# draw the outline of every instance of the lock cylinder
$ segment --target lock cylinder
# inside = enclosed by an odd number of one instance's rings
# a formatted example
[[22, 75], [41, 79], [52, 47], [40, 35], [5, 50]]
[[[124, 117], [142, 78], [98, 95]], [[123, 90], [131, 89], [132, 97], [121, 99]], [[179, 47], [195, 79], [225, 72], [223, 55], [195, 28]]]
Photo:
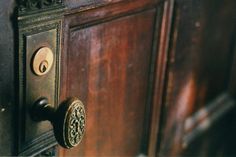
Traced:
[[43, 47], [41, 48], [37, 51], [36, 52], [32, 60], [32, 69], [35, 74], [39, 76], [41, 76], [47, 74], [50, 70], [53, 64], [53, 61], [54, 59], [52, 50], [48, 47]]

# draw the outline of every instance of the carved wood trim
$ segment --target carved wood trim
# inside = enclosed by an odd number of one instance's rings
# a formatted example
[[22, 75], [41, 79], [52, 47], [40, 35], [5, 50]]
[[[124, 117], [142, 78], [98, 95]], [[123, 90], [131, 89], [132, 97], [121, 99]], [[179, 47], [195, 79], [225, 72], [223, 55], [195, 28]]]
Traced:
[[40, 11], [45, 9], [52, 8], [59, 6], [62, 6], [63, 4], [62, 0], [19, 0], [18, 10], [20, 14], [23, 14], [28, 13], [34, 11]]

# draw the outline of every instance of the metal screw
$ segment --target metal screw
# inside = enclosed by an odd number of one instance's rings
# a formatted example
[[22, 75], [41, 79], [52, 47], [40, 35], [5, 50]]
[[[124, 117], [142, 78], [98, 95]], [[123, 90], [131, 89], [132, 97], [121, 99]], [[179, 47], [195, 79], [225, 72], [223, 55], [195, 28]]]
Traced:
[[45, 60], [41, 62], [39, 66], [39, 70], [42, 74], [43, 73], [48, 69], [48, 62]]

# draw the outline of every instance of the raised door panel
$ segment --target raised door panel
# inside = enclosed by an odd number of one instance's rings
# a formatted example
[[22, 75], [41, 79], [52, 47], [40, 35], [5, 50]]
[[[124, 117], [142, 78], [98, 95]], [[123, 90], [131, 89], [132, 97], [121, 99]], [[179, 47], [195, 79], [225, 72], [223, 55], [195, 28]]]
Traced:
[[[62, 155], [67, 156], [77, 155], [82, 156], [135, 156], [145, 151], [143, 145], [147, 146], [147, 133], [150, 113], [147, 112], [149, 107], [148, 100], [150, 73], [153, 51], [153, 41], [155, 29], [156, 9], [149, 9], [142, 11], [136, 11], [131, 14], [108, 17], [104, 16], [98, 17], [101, 19], [95, 19], [91, 18], [97, 14], [84, 13], [75, 15], [73, 14], [65, 17], [64, 46], [62, 57], [62, 89], [61, 97], [76, 96], [80, 98], [86, 106], [87, 116], [87, 123], [85, 136], [78, 148], [69, 151], [65, 150], [61, 151]], [[86, 23], [82, 20], [88, 20]], [[87, 15], [90, 19], [86, 19]]]

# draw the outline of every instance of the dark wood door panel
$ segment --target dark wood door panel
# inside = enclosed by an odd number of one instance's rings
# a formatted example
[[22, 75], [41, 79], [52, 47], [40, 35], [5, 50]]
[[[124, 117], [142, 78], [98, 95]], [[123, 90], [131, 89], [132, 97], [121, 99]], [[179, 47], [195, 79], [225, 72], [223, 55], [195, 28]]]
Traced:
[[[175, 2], [173, 22], [170, 44], [170, 52], [169, 56], [167, 92], [164, 105], [163, 112], [164, 117], [162, 123], [162, 131], [160, 135], [161, 142], [161, 146], [158, 154], [163, 157], [168, 156], [222, 156], [227, 153], [225, 145], [232, 145], [227, 140], [230, 136], [234, 139], [234, 135], [229, 131], [231, 127], [233, 117], [230, 113], [228, 120], [225, 117], [221, 122], [209, 129], [209, 132], [205, 131], [205, 136], [200, 136], [194, 141], [185, 145], [183, 141], [186, 134], [186, 119], [189, 117], [194, 117], [195, 113], [200, 114], [201, 108], [209, 109], [213, 101], [224, 92], [228, 90], [231, 69], [233, 57], [233, 46], [235, 39], [235, 18], [235, 9], [236, 3], [232, 1], [223, 2], [219, 0], [215, 1], [207, 1], [201, 0], [193, 1], [181, 0]], [[216, 112], [215, 110], [206, 120], [210, 124], [212, 119]], [[222, 108], [217, 110], [220, 112], [224, 111], [227, 104], [217, 106]], [[221, 136], [227, 132], [229, 135]], [[194, 128], [192, 132], [196, 131]]]
[[87, 114], [87, 121], [86, 134], [78, 149], [71, 151], [66, 151], [66, 156], [74, 155], [89, 156], [134, 156], [140, 153], [143, 140], [143, 134], [145, 130], [145, 118], [146, 114], [148, 86], [150, 67], [152, 52], [152, 43], [156, 12], [154, 8], [146, 11], [127, 16], [122, 17], [99, 23], [83, 28], [78, 27], [70, 29], [66, 35], [65, 44], [67, 49], [64, 52], [62, 61], [64, 65], [62, 76], [63, 88], [66, 92], [62, 93], [62, 97], [71, 96], [77, 96], [83, 101], [86, 106]]

